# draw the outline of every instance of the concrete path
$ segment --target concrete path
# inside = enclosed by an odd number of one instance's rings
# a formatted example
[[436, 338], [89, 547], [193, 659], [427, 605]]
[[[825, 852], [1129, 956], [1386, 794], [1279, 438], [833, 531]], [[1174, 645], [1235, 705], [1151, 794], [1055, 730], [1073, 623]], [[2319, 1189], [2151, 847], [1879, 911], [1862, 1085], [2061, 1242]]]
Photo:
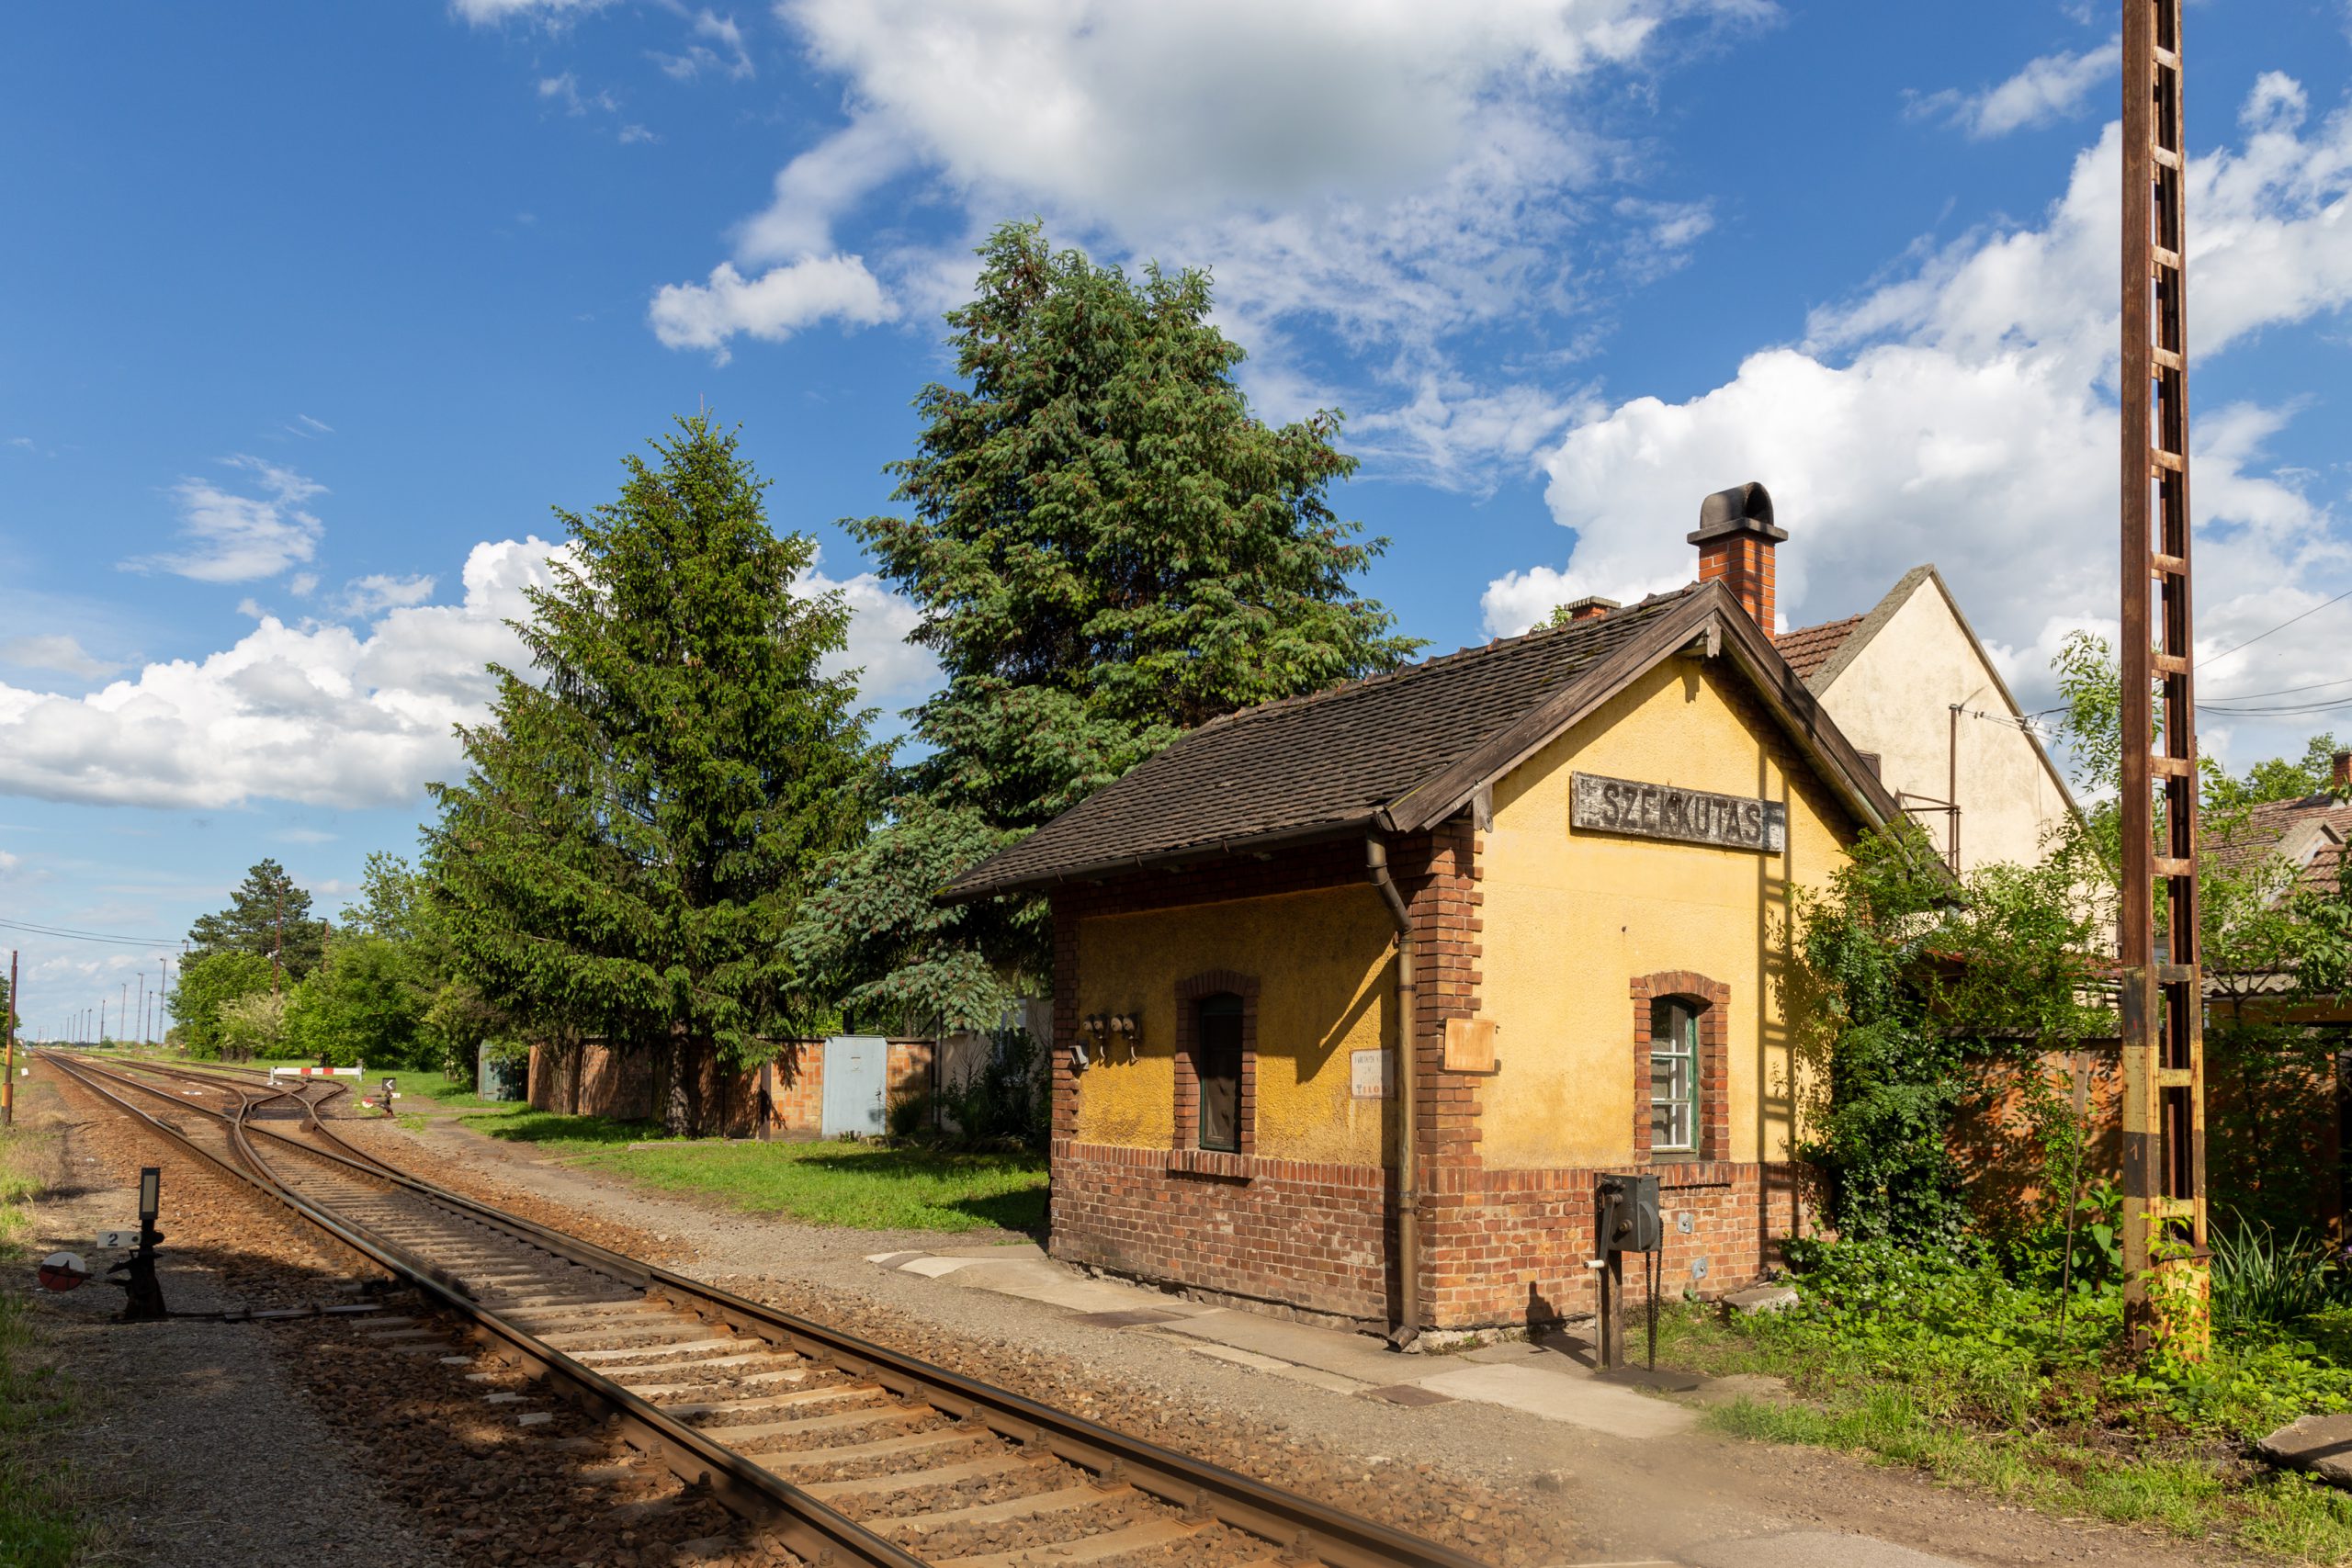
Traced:
[[[1049, 1259], [1034, 1244], [875, 1255], [867, 1260], [883, 1269], [1061, 1308], [1103, 1327], [1146, 1335], [1219, 1360], [1344, 1394], [1415, 1405], [1458, 1400], [1496, 1405], [1636, 1444], [1688, 1432], [1699, 1418], [1692, 1406], [1598, 1380], [1577, 1355], [1583, 1343], [1573, 1338], [1495, 1344], [1453, 1354], [1400, 1357], [1361, 1335], [1192, 1302], [1139, 1286], [1087, 1276]], [[1797, 1531], [1721, 1538], [1679, 1550], [1679, 1557], [1631, 1560], [1590, 1568], [1965, 1568], [1962, 1564], [1865, 1535]]]
[[[1198, 1353], [1337, 1392], [1418, 1404], [1446, 1398], [1486, 1402], [1619, 1438], [1644, 1438], [1688, 1430], [1697, 1418], [1687, 1407], [1595, 1380], [1590, 1371], [1562, 1349], [1529, 1343], [1503, 1343], [1454, 1355], [1400, 1357], [1362, 1335], [1191, 1302], [1142, 1287], [1086, 1276], [1049, 1259], [1032, 1244], [955, 1251], [885, 1254], [868, 1259], [878, 1266], [1063, 1308], [1116, 1326], [1169, 1338]], [[1398, 1395], [1409, 1388], [1430, 1397]]]

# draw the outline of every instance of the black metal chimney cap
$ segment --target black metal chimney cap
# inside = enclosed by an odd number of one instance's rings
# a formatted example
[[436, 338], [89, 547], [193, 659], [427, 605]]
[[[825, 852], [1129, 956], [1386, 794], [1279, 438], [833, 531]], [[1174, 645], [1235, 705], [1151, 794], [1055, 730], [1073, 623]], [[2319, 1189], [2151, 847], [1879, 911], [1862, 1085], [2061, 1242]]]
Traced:
[[1775, 525], [1772, 502], [1765, 485], [1755, 480], [1713, 493], [1702, 502], [1699, 529], [1685, 536], [1690, 544], [1699, 544], [1734, 534], [1756, 534], [1777, 543], [1789, 536]]

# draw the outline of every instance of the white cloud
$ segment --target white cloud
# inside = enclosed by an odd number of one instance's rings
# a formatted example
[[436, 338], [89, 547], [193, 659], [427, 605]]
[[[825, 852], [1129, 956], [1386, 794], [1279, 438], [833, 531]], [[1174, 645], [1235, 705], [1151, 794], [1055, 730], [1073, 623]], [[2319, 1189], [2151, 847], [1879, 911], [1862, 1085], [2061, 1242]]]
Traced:
[[920, 621], [920, 613], [912, 602], [887, 588], [876, 575], [866, 571], [841, 581], [818, 572], [813, 566], [795, 585], [797, 592], [812, 593], [839, 591], [852, 616], [845, 651], [827, 658], [823, 667], [831, 672], [859, 669], [862, 703], [891, 712], [904, 707], [938, 682], [937, 661], [927, 650], [906, 640]]
[[346, 807], [413, 804], [424, 780], [447, 773], [457, 758], [451, 726], [481, 717], [492, 691], [482, 666], [521, 656], [506, 618], [526, 613], [523, 586], [547, 581], [549, 546], [536, 538], [476, 546], [467, 559], [462, 604], [391, 608], [361, 633], [334, 624], [288, 626], [269, 614], [231, 648], [203, 658], [151, 664], [80, 699], [0, 684], [0, 791], [84, 803], [216, 808], [263, 796]]
[[[351, 590], [380, 601], [375, 619], [357, 628], [332, 623], [288, 624], [253, 606], [257, 625], [228, 649], [201, 658], [156, 662], [83, 697], [0, 684], [0, 793], [90, 804], [214, 809], [266, 797], [335, 808], [413, 806], [426, 780], [451, 777], [462, 764], [452, 727], [483, 720], [495, 693], [486, 665], [527, 668], [527, 654], [506, 622], [529, 615], [525, 588], [551, 581], [548, 559], [571, 547], [533, 537], [475, 545], [466, 559], [459, 604], [421, 604], [431, 579], [362, 578]], [[854, 615], [847, 650], [828, 660], [832, 670], [864, 666], [864, 701], [885, 708], [903, 707], [937, 677], [931, 657], [903, 641], [916, 611], [867, 573], [839, 581], [811, 571], [799, 585], [804, 591], [841, 590]]]
[[414, 606], [430, 598], [437, 581], [431, 574], [399, 577], [387, 574], [371, 574], [355, 580], [345, 585], [342, 604], [346, 615], [366, 615], [388, 609]]
[[519, 17], [534, 17], [555, 23], [567, 17], [600, 8], [608, 0], [452, 0], [452, 11], [475, 26], [493, 24]]
[[608, 90], [602, 90], [582, 94], [574, 73], [566, 72], [558, 75], [540, 79], [537, 84], [538, 96], [561, 107], [569, 116], [583, 116], [592, 111], [609, 113], [617, 111], [618, 104]]
[[[2113, 620], [2115, 588], [2118, 130], [2112, 126], [2075, 163], [2068, 187], [2038, 227], [1983, 231], [1924, 258], [1909, 274], [1812, 319], [1804, 344], [1753, 352], [1726, 384], [1679, 403], [1640, 397], [1584, 420], [1548, 457], [1550, 509], [1577, 536], [1564, 570], [1542, 565], [1495, 579], [1483, 600], [1489, 630], [1512, 633], [1558, 603], [1589, 592], [1625, 600], [1690, 581], [1695, 565], [1684, 538], [1705, 492], [1753, 478], [1768, 483], [1791, 541], [1780, 552], [1779, 601], [1795, 624], [1866, 609], [1903, 570], [1930, 558], [1942, 568], [1981, 633], [2037, 688], [2049, 654], [2069, 626]], [[2191, 158], [2192, 354], [2208, 357], [2256, 332], [2352, 303], [2352, 110], [2303, 136], [2300, 96], [2285, 79], [2265, 78], [2247, 106], [2252, 132], [2243, 146]], [[2352, 551], [2335, 517], [2264, 449], [2295, 411], [2243, 402], [2199, 408], [2194, 427], [2201, 647], [2219, 650], [2352, 582]], [[2307, 663], [2319, 680], [2339, 637], [2272, 649], [2259, 684], [2287, 686]], [[2252, 650], [2214, 673], [2221, 686], [2251, 689]]]
[[656, 334], [666, 346], [710, 349], [725, 363], [728, 340], [741, 333], [770, 342], [780, 342], [804, 327], [830, 319], [865, 326], [893, 318], [895, 308], [858, 256], [806, 257], [746, 280], [729, 263], [719, 263], [706, 284], [673, 284], [659, 289], [648, 313]]
[[119, 662], [99, 660], [84, 649], [74, 636], [62, 634], [18, 637], [0, 644], [0, 661], [22, 668], [49, 671], [92, 680], [114, 673], [124, 668]]
[[2115, 74], [2120, 61], [2120, 41], [2111, 39], [2098, 47], [2079, 52], [2063, 51], [2036, 58], [2007, 80], [1973, 94], [1951, 90], [1911, 97], [1908, 112], [1915, 118], [1935, 118], [1958, 127], [1973, 139], [1992, 139], [2022, 129], [2041, 127], [2077, 116], [2085, 110], [2091, 91]]
[[251, 474], [262, 495], [238, 494], [204, 479], [184, 478], [172, 491], [182, 513], [180, 533], [193, 547], [180, 552], [140, 558], [125, 564], [137, 570], [158, 569], [199, 581], [220, 582], [243, 581], [273, 576], [298, 563], [313, 558], [324, 525], [304, 505], [326, 488], [293, 470], [242, 455], [223, 460], [226, 466]]
[[631, 122], [622, 125], [616, 134], [616, 140], [623, 145], [660, 142], [660, 136], [642, 125]]
[[756, 72], [744, 42], [741, 29], [731, 15], [723, 18], [706, 8], [695, 13], [686, 47], [676, 55], [656, 51], [650, 56], [665, 73], [679, 81], [689, 81], [707, 72], [733, 80], [747, 80]]
[[[1309, 405], [1342, 400], [1303, 365], [1283, 363], [1286, 321], [1309, 318], [1366, 357], [1380, 400], [1404, 399], [1394, 425], [1418, 434], [1396, 448], [1440, 482], [1474, 482], [1490, 411], [1430, 407], [1430, 389], [1456, 387], [1469, 402], [1525, 400], [1523, 390], [1470, 386], [1456, 370], [1448, 334], [1585, 310], [1593, 288], [1633, 285], [1675, 264], [1713, 220], [1703, 204], [1663, 201], [1598, 209], [1631, 236], [1582, 242], [1588, 192], [1632, 176], [1640, 156], [1584, 129], [1588, 80], [1641, 62], [1669, 22], [1768, 17], [1768, 0], [1472, 0], [1442, 7], [1385, 0], [1202, 0], [1197, 5], [1107, 6], [1080, 0], [783, 0], [776, 15], [801, 34], [811, 60], [847, 83], [848, 123], [783, 166], [767, 205], [737, 229], [731, 264], [744, 269], [842, 258], [838, 231], [888, 185], [921, 181], [910, 200], [942, 199], [967, 216], [967, 231], [938, 247], [889, 242], [867, 249], [896, 314], [922, 316], [969, 295], [972, 242], [998, 216], [1032, 211], [1102, 259], [1164, 259], [1214, 269], [1222, 317], [1252, 344], [1251, 394], [1294, 386]], [[724, 314], [692, 332], [664, 332], [672, 345], [707, 347], [731, 330]]]

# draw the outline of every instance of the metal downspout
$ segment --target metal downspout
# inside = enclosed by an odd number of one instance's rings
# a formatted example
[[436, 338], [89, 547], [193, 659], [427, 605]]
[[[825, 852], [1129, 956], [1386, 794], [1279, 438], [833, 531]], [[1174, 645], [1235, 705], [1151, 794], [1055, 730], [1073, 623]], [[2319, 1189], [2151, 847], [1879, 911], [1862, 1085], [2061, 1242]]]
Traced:
[[1403, 1349], [1418, 1337], [1420, 1320], [1417, 1099], [1417, 987], [1414, 976], [1413, 920], [1409, 910], [1389, 874], [1385, 843], [1376, 836], [1366, 839], [1366, 874], [1386, 905], [1396, 930], [1398, 1027], [1398, 1148], [1396, 1152], [1399, 1307], [1387, 1337], [1395, 1348]]

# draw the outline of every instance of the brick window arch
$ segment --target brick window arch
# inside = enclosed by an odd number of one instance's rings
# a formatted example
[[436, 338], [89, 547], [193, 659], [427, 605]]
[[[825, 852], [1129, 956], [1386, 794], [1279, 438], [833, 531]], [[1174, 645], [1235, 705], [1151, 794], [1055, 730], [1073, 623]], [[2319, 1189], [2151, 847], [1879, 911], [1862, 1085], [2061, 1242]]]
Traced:
[[[1670, 971], [1637, 977], [1630, 982], [1633, 1019], [1634, 1104], [1632, 1108], [1634, 1156], [1641, 1162], [1680, 1160], [1721, 1161], [1729, 1158], [1728, 1029], [1729, 986], [1691, 971]], [[1691, 1147], [1653, 1150], [1653, 1055], [1665, 1042], [1654, 1040], [1654, 1025], [1661, 1019], [1689, 1018], [1695, 1025], [1695, 1061], [1690, 1065], [1695, 1101], [1690, 1108]]]
[[1204, 1045], [1201, 1025], [1203, 1004], [1228, 995], [1238, 999], [1239, 1051], [1235, 1154], [1254, 1155], [1255, 1137], [1258, 978], [1252, 976], [1223, 969], [1204, 972], [1180, 981], [1175, 987], [1177, 1020], [1175, 1062], [1173, 1147], [1183, 1151], [1202, 1148], [1201, 1086]]

